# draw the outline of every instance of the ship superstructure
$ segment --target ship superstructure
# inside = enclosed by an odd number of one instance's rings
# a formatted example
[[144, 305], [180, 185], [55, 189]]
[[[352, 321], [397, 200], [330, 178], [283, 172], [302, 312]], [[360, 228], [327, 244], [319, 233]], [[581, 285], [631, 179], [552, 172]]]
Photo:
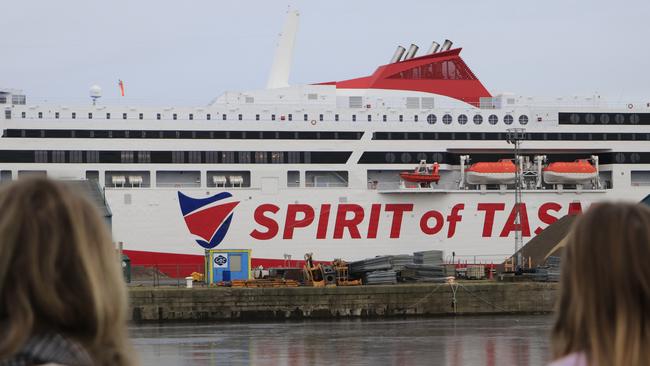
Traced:
[[[461, 50], [448, 41], [441, 46], [434, 42], [427, 52], [418, 56], [416, 47], [398, 48], [390, 63], [379, 67], [371, 76], [348, 80], [287, 87], [290, 56], [298, 15], [292, 12], [280, 42], [267, 89], [247, 92], [227, 92], [208, 105], [199, 107], [110, 107], [99, 103], [79, 106], [34, 105], [18, 90], [0, 90], [0, 180], [5, 181], [35, 174], [64, 179], [90, 179], [102, 186], [113, 214], [113, 234], [136, 263], [198, 261], [206, 247], [253, 249], [254, 265], [281, 262], [285, 253], [299, 259], [306, 251], [326, 260], [341, 257], [348, 259], [435, 249], [488, 261], [500, 260], [513, 253], [515, 170], [520, 169], [523, 198], [521, 234], [526, 238], [534, 235], [563, 215], [579, 213], [592, 203], [605, 199], [641, 201], [650, 190], [650, 103], [608, 104], [598, 97], [542, 100], [490, 93], [461, 58]], [[525, 128], [525, 139], [518, 160], [505, 140], [508, 128]], [[423, 184], [415, 173], [437, 174]]]

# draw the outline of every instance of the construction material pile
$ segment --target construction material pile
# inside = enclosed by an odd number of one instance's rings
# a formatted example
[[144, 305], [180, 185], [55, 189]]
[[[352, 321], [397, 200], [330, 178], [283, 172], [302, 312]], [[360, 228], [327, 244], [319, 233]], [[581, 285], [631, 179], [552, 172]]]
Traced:
[[443, 251], [439, 250], [430, 250], [426, 251], [415, 252], [413, 257], [415, 264], [419, 264], [437, 266], [443, 266]]
[[364, 284], [385, 284], [410, 281], [425, 282], [443, 280], [445, 276], [443, 257], [443, 252], [439, 250], [417, 252], [412, 255], [389, 255], [370, 258], [350, 263], [350, 275], [358, 278], [362, 278]]
[[375, 271], [396, 270], [402, 269], [407, 264], [413, 263], [413, 256], [409, 255], [387, 255], [385, 256], [379, 256], [358, 261], [352, 262], [349, 264], [350, 270], [350, 274], [357, 275]]
[[445, 276], [444, 266], [438, 266], [422, 264], [410, 264], [406, 265], [405, 269], [401, 271], [400, 276], [403, 281], [430, 282], [444, 282]]
[[561, 257], [557, 256], [551, 256], [546, 259], [545, 266], [537, 268], [535, 274], [535, 280], [543, 282], [558, 282], [560, 277]]
[[376, 271], [365, 274], [364, 279], [364, 283], [369, 285], [390, 284], [397, 284], [397, 272], [393, 270], [386, 270], [384, 271]]

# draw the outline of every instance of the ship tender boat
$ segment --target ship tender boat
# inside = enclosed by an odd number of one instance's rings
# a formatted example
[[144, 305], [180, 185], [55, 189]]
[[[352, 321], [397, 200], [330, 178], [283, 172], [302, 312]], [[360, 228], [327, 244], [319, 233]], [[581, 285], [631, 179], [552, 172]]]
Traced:
[[598, 174], [597, 169], [585, 159], [579, 159], [573, 162], [553, 162], [547, 165], [543, 170], [543, 178], [546, 183], [551, 184], [585, 184], [590, 182], [597, 178]]
[[437, 162], [433, 163], [430, 168], [427, 164], [425, 159], [411, 172], [400, 172], [400, 178], [405, 181], [409, 182], [418, 183], [422, 187], [429, 187], [431, 183], [438, 183], [440, 179], [439, 169], [439, 165]]
[[[101, 198], [111, 208], [113, 241], [121, 242], [133, 265], [154, 265], [176, 277], [203, 270], [205, 248], [252, 250], [252, 267], [280, 265], [311, 252], [318, 261], [339, 258], [349, 260], [434, 249], [463, 260], [500, 261], [512, 254], [516, 227], [527, 240], [564, 215], [580, 213], [593, 203], [603, 200], [641, 201], [650, 190], [650, 99], [611, 105], [599, 96], [542, 99], [490, 92], [467, 65], [451, 42], [436, 43], [419, 55], [417, 46], [398, 47], [390, 61], [367, 76], [307, 85], [289, 85], [289, 69], [299, 13], [292, 11], [282, 32], [266, 89], [226, 92], [211, 102], [196, 106], [139, 106], [126, 96], [124, 105], [104, 105], [99, 88], [93, 88], [88, 103], [57, 105], [29, 100], [18, 90], [0, 88], [0, 183], [36, 174], [59, 179], [86, 179], [97, 183]], [[523, 212], [521, 226], [513, 222], [515, 164], [521, 168]], [[512, 146], [505, 141], [511, 128], [525, 129], [519, 161], [513, 162]], [[438, 162], [429, 172], [406, 172], [420, 161]], [[403, 181], [419, 183], [438, 182], [429, 189], [411, 189]], [[595, 171], [580, 159], [591, 159]], [[575, 163], [551, 163], [544, 169], [544, 161]], [[557, 182], [574, 182], [562, 188]]]
[[498, 184], [514, 184], [515, 180], [516, 166], [510, 159], [502, 159], [497, 162], [478, 162], [471, 165], [467, 168], [466, 177], [468, 183], [477, 185]]

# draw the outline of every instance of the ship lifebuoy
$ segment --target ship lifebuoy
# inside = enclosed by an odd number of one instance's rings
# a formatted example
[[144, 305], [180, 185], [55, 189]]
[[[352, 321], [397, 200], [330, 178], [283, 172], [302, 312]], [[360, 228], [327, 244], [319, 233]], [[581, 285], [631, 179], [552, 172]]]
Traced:
[[316, 125], [317, 121], [316, 123], [316, 120], [311, 120], [311, 125]]
[[628, 110], [629, 109], [633, 109], [634, 105], [633, 107], [633, 103], [632, 105], [631, 103], [627, 105]]

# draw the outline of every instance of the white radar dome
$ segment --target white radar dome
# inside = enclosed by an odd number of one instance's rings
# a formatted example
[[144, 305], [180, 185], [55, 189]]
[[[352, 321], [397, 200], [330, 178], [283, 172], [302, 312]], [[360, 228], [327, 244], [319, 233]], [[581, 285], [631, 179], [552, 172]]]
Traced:
[[100, 98], [102, 93], [102, 89], [98, 85], [94, 85], [90, 88], [89, 93], [90, 97], [93, 98]]

